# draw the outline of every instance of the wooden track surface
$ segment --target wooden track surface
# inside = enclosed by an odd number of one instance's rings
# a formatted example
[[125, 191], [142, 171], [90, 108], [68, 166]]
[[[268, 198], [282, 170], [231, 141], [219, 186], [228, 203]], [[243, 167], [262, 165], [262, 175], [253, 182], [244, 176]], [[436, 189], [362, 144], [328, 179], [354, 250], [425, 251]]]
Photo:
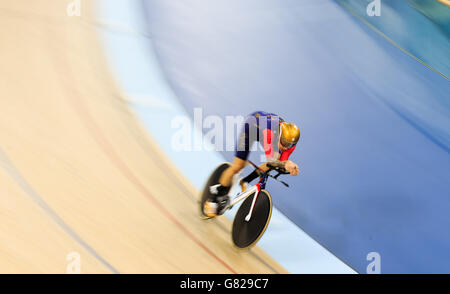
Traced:
[[82, 17], [68, 17], [65, 10], [70, 1], [56, 0], [12, 0], [0, 2], [0, 243], [0, 273], [66, 273], [67, 255], [74, 251], [81, 255], [81, 273], [285, 273], [286, 271], [258, 247], [248, 251], [240, 251], [232, 247], [230, 233], [231, 224], [224, 218], [207, 221], [199, 219], [197, 204], [199, 194], [167, 160], [129, 110], [108, 70], [97, 34], [92, 8], [93, 1], [82, 1]]

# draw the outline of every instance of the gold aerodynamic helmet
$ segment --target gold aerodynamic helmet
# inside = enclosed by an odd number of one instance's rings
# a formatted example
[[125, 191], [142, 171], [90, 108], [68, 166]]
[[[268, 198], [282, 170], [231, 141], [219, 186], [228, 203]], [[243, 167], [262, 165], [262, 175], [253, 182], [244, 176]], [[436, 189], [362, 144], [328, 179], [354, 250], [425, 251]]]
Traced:
[[295, 124], [286, 122], [282, 122], [280, 125], [280, 142], [282, 146], [286, 148], [290, 148], [294, 146], [298, 141], [300, 137], [300, 131], [298, 127]]

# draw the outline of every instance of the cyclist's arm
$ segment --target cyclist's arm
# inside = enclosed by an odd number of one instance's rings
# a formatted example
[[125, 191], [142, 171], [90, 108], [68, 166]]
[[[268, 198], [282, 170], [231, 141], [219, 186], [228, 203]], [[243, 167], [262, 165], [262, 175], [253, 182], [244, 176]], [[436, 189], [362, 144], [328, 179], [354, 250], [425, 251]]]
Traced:
[[283, 152], [282, 153], [279, 158], [280, 161], [284, 161], [288, 160], [290, 156], [293, 152], [295, 149], [297, 145], [295, 145], [293, 146], [287, 150]]
[[299, 170], [298, 165], [288, 159], [289, 157], [295, 149], [296, 145], [285, 151], [279, 156], [279, 160], [275, 161], [275, 164], [277, 164], [280, 166], [284, 167], [292, 176], [296, 176], [299, 174]]
[[290, 148], [282, 153], [279, 158], [280, 161], [285, 163], [284, 168], [293, 176], [297, 176], [299, 173], [298, 165], [293, 162], [289, 160], [290, 155], [292, 154], [296, 147], [296, 145], [295, 145]]
[[[249, 183], [258, 177], [259, 177], [260, 174], [258, 170], [256, 168], [255, 170], [244, 178], [241, 180], [244, 182]], [[262, 163], [264, 164], [259, 165], [259, 167], [262, 171], [266, 172], [269, 168], [267, 167], [267, 163]]]

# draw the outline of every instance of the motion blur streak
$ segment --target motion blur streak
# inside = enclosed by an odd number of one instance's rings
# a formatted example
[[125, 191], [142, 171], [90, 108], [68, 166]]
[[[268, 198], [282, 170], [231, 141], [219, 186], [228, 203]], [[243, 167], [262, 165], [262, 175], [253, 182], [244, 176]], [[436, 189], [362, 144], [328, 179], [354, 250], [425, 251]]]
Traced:
[[43, 209], [56, 223], [83, 247], [110, 270], [114, 273], [118, 273], [118, 271], [114, 268], [106, 261], [92, 248], [75, 232], [55, 213], [29, 185], [19, 172], [10, 161], [4, 152], [0, 148], [0, 164], [16, 182], [26, 194], [28, 194], [37, 205]]
[[[81, 273], [279, 273], [287, 272], [259, 248], [254, 249], [254, 254], [232, 250], [229, 232], [231, 224], [225, 219], [206, 223], [199, 218], [197, 203], [185, 195], [199, 195], [196, 191], [162, 154], [133, 116], [109, 72], [98, 37], [97, 26], [100, 22], [94, 16], [93, 1], [81, 1], [81, 15], [69, 17], [66, 13], [70, 1], [52, 0], [19, 0], [0, 2], [0, 54], [1, 58], [0, 77], [0, 146], [2, 153], [0, 176], [0, 273], [65, 273], [69, 262], [66, 258], [75, 251], [81, 257]], [[181, 183], [174, 186], [174, 177]]]

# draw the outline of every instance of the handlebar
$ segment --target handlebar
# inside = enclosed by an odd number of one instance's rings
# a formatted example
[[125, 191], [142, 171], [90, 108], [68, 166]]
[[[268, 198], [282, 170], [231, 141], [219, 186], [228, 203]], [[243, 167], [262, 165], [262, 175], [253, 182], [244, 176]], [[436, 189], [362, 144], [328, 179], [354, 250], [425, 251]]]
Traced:
[[287, 172], [284, 166], [284, 163], [280, 161], [272, 161], [267, 163], [267, 168], [268, 166], [270, 170], [274, 170], [278, 172], [279, 174], [275, 177], [277, 177], [281, 174], [289, 174], [289, 172]]
[[[273, 161], [269, 162], [265, 165], [270, 169], [266, 171], [265, 172], [261, 169], [255, 164], [253, 162], [249, 161], [252, 166], [257, 170], [258, 170], [261, 176], [264, 175], [268, 177], [274, 178], [276, 180], [280, 182], [287, 187], [290, 187], [287, 183], [283, 181], [278, 179], [278, 177], [282, 174], [289, 174], [284, 167], [284, 163], [280, 161], [276, 160], [278, 161]], [[274, 176], [270, 174], [270, 170], [271, 171], [274, 170], [278, 173]]]

